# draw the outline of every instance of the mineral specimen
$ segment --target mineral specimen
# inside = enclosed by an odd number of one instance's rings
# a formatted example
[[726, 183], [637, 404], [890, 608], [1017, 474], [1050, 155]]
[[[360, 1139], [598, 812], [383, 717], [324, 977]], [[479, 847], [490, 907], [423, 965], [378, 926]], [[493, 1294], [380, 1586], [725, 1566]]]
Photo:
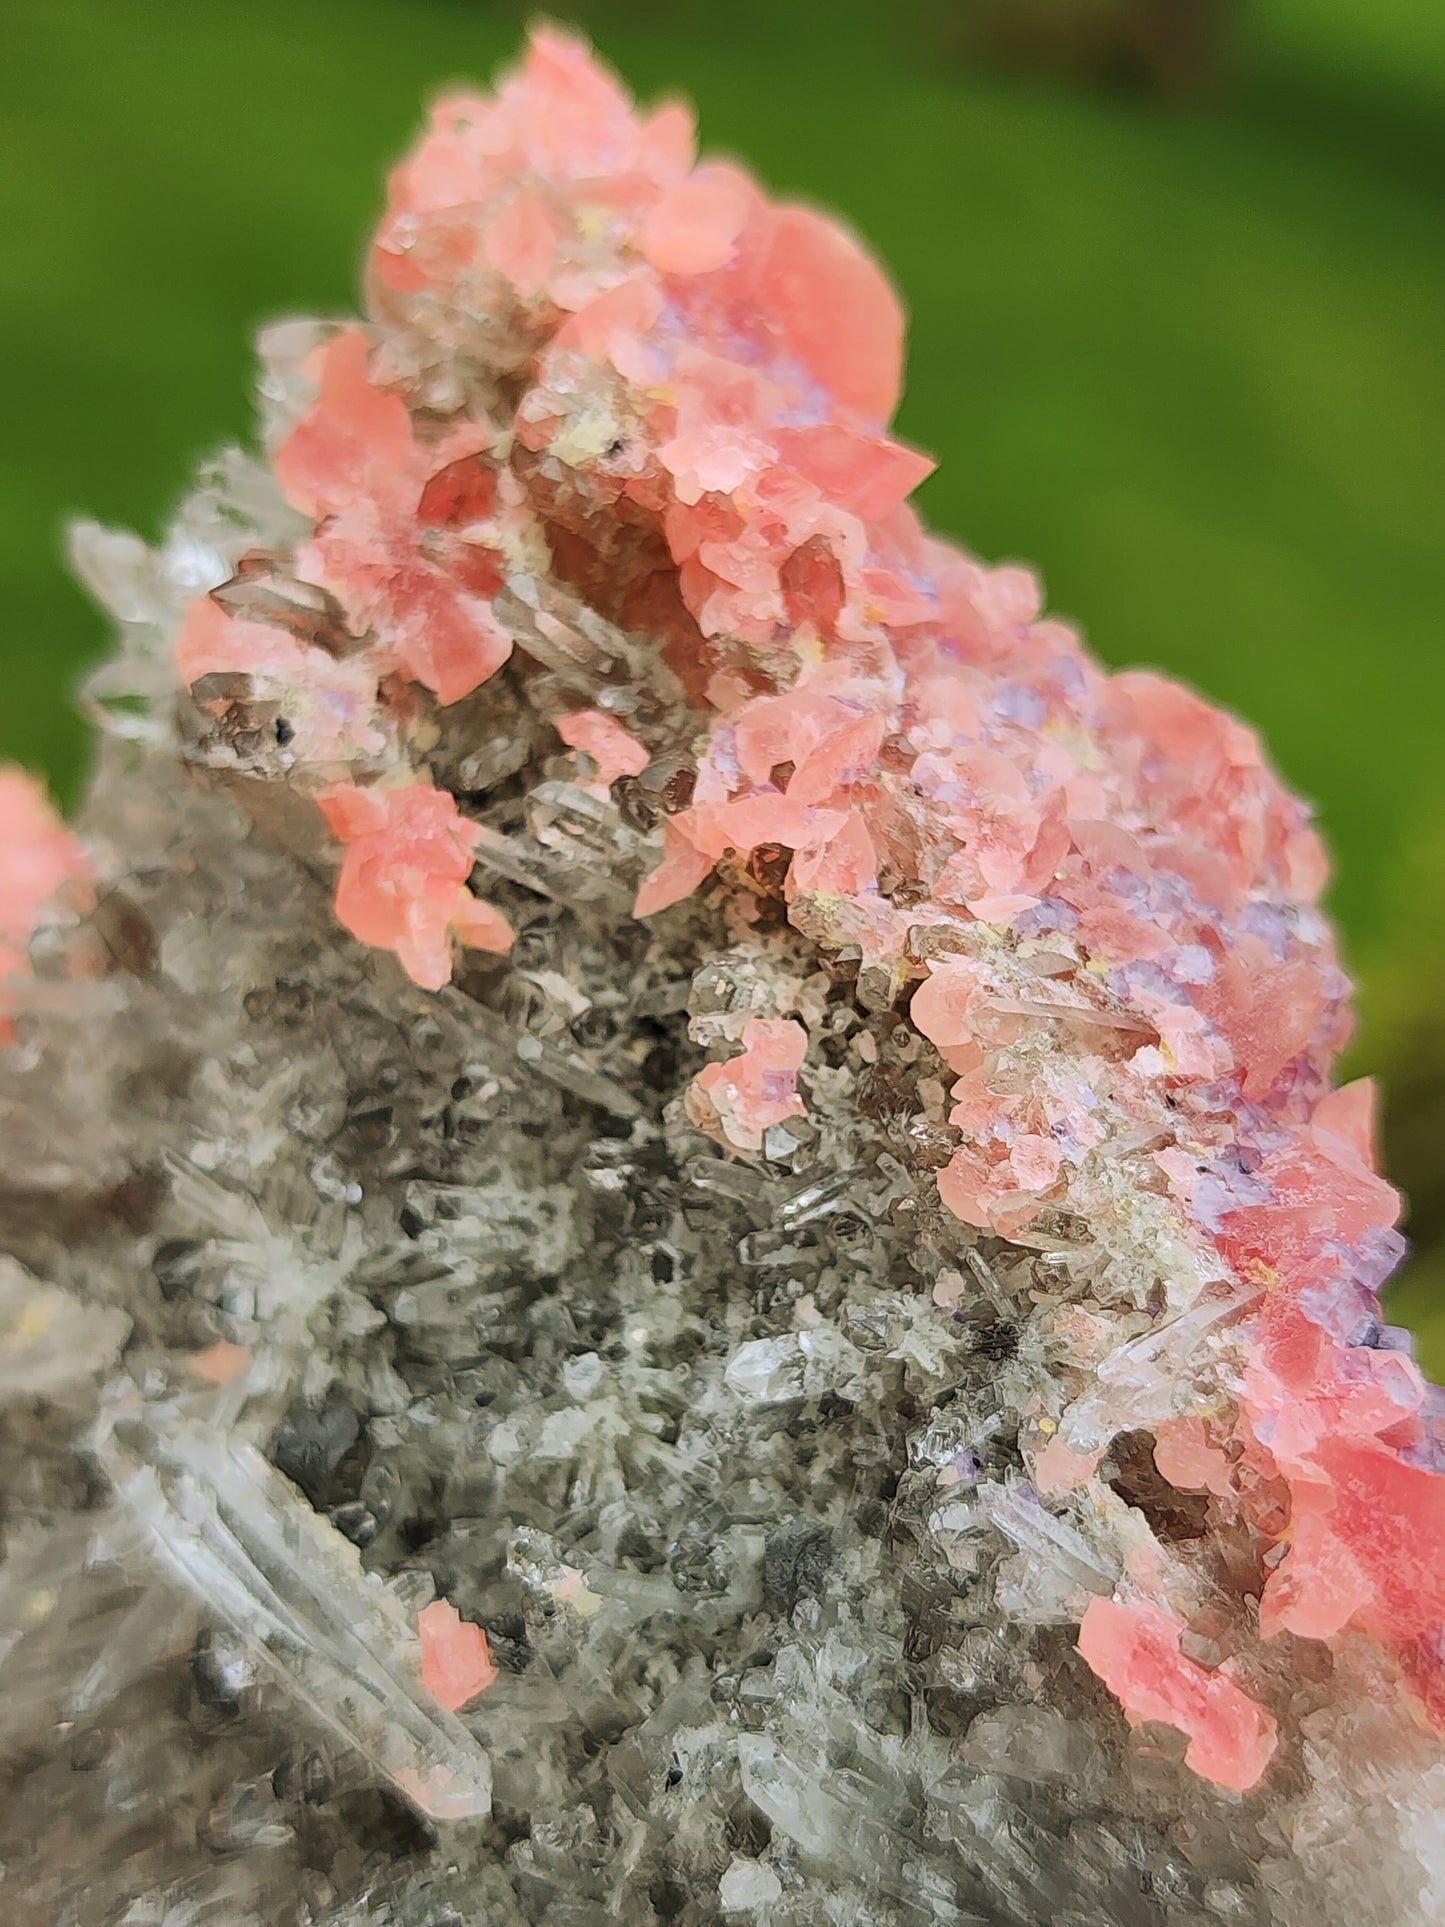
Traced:
[[886, 432], [901, 376], [901, 308], [859, 244], [810, 209], [773, 205], [736, 166], [695, 162], [685, 109], [640, 115], [578, 43], [548, 30], [493, 97], [450, 96], [390, 182], [360, 323], [285, 323], [262, 334], [262, 460], [231, 452], [206, 472], [161, 550], [85, 525], [77, 567], [122, 625], [118, 652], [88, 686], [100, 764], [74, 836], [49, 819], [24, 778], [0, 776], [0, 1196], [3, 1200], [3, 1845], [13, 1919], [65, 1923], [815, 1922], [1432, 1923], [1445, 1909], [1445, 1411], [1374, 1296], [1399, 1254], [1395, 1196], [1371, 1166], [1369, 1091], [1329, 1085], [1349, 1020], [1313, 831], [1242, 726], [1154, 674], [1105, 675], [1019, 567], [991, 569], [926, 534], [905, 499], [930, 464]]

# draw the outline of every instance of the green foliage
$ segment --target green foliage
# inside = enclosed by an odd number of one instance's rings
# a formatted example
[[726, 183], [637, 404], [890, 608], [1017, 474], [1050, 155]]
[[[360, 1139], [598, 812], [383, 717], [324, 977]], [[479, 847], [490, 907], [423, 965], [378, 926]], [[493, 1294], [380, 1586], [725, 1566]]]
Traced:
[[[1037, 558], [1053, 599], [1110, 662], [1155, 662], [1256, 722], [1291, 782], [1317, 800], [1339, 864], [1334, 900], [1364, 989], [1358, 1068], [1379, 1068], [1403, 1093], [1393, 1160], [1425, 1199], [1439, 1188], [1445, 1025], [1433, 1015], [1435, 958], [1421, 904], [1445, 889], [1445, 654], [1436, 637], [1445, 555], [1438, 472], [1445, 408], [1439, 317], [1445, 312], [1445, 11], [1418, 0], [1264, 0], [1249, 12], [1228, 98], [1213, 113], [1167, 114], [1133, 101], [974, 71], [957, 53], [938, 4], [596, 4], [579, 10], [599, 43], [641, 93], [684, 89], [697, 100], [707, 144], [740, 154], [776, 188], [842, 208], [890, 264], [912, 307], [912, 373], [900, 429], [942, 459], [923, 496], [929, 516], [987, 556]], [[58, 562], [58, 524], [79, 509], [153, 533], [199, 454], [247, 431], [248, 337], [256, 322], [286, 311], [346, 311], [382, 173], [439, 83], [485, 74], [516, 45], [522, 12], [449, 0], [9, 0], [0, 34], [0, 107], [9, 158], [0, 174], [0, 352], [7, 430], [0, 456], [0, 639], [6, 677], [0, 751], [44, 766], [72, 794], [84, 753], [67, 692], [104, 633]], [[1445, 1364], [1445, 1311], [1426, 1285], [1445, 1257], [1421, 1268], [1411, 1304], [1438, 1369]]]

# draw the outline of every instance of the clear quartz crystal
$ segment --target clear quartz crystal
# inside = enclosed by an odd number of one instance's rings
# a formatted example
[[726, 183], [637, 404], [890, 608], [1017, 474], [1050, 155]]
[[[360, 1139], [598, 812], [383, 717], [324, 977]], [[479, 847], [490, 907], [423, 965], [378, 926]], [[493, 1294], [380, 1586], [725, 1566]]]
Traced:
[[145, 1549], [170, 1582], [231, 1628], [253, 1660], [294, 1697], [299, 1710], [353, 1747], [428, 1819], [453, 1822], [489, 1812], [491, 1784], [489, 1758], [464, 1727], [424, 1693], [417, 1676], [414, 1630], [376, 1581], [365, 1580], [350, 1549], [250, 1445], [228, 1440], [202, 1419], [151, 1407], [122, 1391], [103, 1419], [95, 1447], [97, 1458], [114, 1483], [118, 1501], [144, 1530]]

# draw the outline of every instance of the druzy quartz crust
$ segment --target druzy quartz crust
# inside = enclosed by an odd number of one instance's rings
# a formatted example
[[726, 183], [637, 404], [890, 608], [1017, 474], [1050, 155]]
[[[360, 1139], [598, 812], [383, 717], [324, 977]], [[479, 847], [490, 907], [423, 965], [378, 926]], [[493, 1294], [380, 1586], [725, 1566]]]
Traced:
[[1396, 1195], [1373, 1168], [1370, 1089], [1330, 1081], [1350, 1021], [1315, 833], [1243, 725], [1154, 673], [1105, 674], [1020, 567], [991, 568], [926, 532], [907, 499], [932, 464], [887, 431], [903, 372], [900, 303], [859, 242], [811, 209], [772, 203], [739, 166], [696, 158], [685, 108], [639, 112], [577, 41], [543, 30], [493, 95], [450, 95], [390, 179], [359, 321], [280, 323], [261, 335], [261, 454], [220, 457], [159, 548], [84, 524], [76, 566], [121, 623], [118, 651], [89, 684], [99, 769], [74, 833], [50, 819], [27, 779], [0, 772], [0, 1398], [6, 1432], [3, 1854], [27, 1922], [836, 1921], [1429, 1923], [1445, 1912], [1445, 1409], [1375, 1297], [1400, 1254]]

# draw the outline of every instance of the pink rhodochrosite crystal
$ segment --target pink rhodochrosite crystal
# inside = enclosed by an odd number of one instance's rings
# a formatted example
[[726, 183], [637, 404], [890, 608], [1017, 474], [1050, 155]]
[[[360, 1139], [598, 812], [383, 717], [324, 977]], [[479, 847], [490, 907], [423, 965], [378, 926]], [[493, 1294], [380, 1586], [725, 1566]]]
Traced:
[[421, 1610], [416, 1627], [420, 1641], [422, 1681], [428, 1691], [448, 1710], [457, 1710], [476, 1700], [497, 1679], [497, 1670], [491, 1661], [484, 1629], [462, 1619], [450, 1602], [438, 1599]]
[[375, 668], [362, 659], [340, 661], [271, 624], [234, 618], [207, 596], [191, 604], [176, 645], [176, 666], [183, 680], [198, 691], [198, 703], [224, 708], [234, 693], [228, 678], [245, 677], [247, 689], [261, 699], [286, 700], [289, 729], [298, 755], [320, 761], [383, 748], [385, 740], [376, 725], [377, 678]]
[[1190, 1737], [1185, 1761], [1202, 1776], [1235, 1792], [1246, 1792], [1258, 1782], [1276, 1747], [1276, 1722], [1219, 1670], [1208, 1671], [1180, 1651], [1183, 1626], [1148, 1602], [1096, 1599], [1085, 1610], [1078, 1642], [1086, 1661], [1122, 1702], [1131, 1723], [1154, 1721], [1176, 1727]]
[[619, 776], [641, 774], [651, 760], [648, 751], [613, 718], [590, 708], [557, 719], [558, 734], [569, 747], [585, 752], [595, 765], [595, 780], [604, 788], [609, 788]]
[[479, 460], [488, 443], [485, 429], [469, 422], [427, 445], [415, 439], [410, 415], [401, 400], [368, 382], [366, 371], [370, 344], [360, 332], [347, 331], [316, 351], [316, 402], [275, 455], [275, 472], [288, 501], [316, 522], [314, 534], [296, 557], [300, 578], [334, 593], [353, 636], [381, 641], [369, 654], [373, 676], [393, 669], [423, 684], [447, 704], [467, 694], [506, 661], [511, 642], [492, 616], [487, 598], [501, 583], [498, 552], [488, 544], [500, 518], [493, 472]]
[[82, 905], [90, 876], [90, 866], [80, 842], [55, 816], [39, 783], [20, 769], [0, 765], [0, 1045], [14, 1034], [5, 982], [26, 972], [30, 940], [48, 914], [76, 909]]
[[459, 814], [452, 795], [420, 784], [385, 790], [339, 785], [319, 792], [317, 800], [333, 833], [347, 847], [336, 891], [336, 915], [343, 926], [361, 941], [394, 951], [413, 980], [425, 988], [437, 989], [451, 977], [452, 962], [448, 939], [454, 934], [464, 945], [504, 952], [511, 944], [511, 930], [502, 914], [471, 895], [465, 884], [471, 869], [475, 827]]
[[[224, 458], [160, 552], [90, 529], [79, 559], [125, 623], [124, 646], [91, 692], [108, 737], [83, 836], [103, 888], [92, 916], [108, 974], [83, 1012], [62, 984], [0, 1061], [0, 1196], [21, 1199], [13, 1249], [54, 1281], [0, 1272], [0, 1318], [39, 1331], [70, 1290], [122, 1309], [136, 1336], [94, 1363], [98, 1453], [134, 1547], [282, 1693], [435, 1825], [499, 1815], [428, 1850], [284, 1788], [247, 1697], [229, 1733], [178, 1739], [206, 1815], [229, 1783], [236, 1840], [270, 1839], [317, 1919], [458, 1918], [839, 1921], [1425, 1927], [1445, 1915], [1445, 1410], [1375, 1295], [1401, 1254], [1396, 1195], [1373, 1167], [1370, 1087], [1330, 1081], [1351, 1021], [1313, 828], [1241, 724], [1153, 672], [1106, 673], [1019, 566], [992, 568], [927, 532], [907, 501], [931, 463], [889, 433], [903, 365], [900, 303], [860, 244], [814, 210], [776, 204], [735, 164], [696, 160], [686, 110], [640, 111], [573, 38], [546, 29], [493, 95], [450, 94], [390, 181], [358, 324], [284, 323], [263, 335], [263, 459]], [[0, 966], [17, 971], [37, 918], [82, 875], [79, 847], [16, 776], [0, 778]], [[70, 1839], [118, 1823], [141, 1769], [31, 1774], [5, 1863], [63, 1798]], [[54, 1475], [68, 1573], [104, 1585], [74, 1481]], [[118, 1708], [138, 1676], [110, 1654], [83, 1689]], [[160, 1855], [145, 1896], [196, 1873], [179, 1846]], [[261, 1875], [247, 1912], [204, 1889], [228, 1919], [279, 1920]], [[118, 1873], [111, 1919], [155, 1911]], [[46, 1567], [22, 1597], [79, 1598]], [[34, 1711], [55, 1748], [82, 1714]], [[180, 1652], [171, 1597], [153, 1651]], [[225, 1836], [224, 1879], [255, 1864]]]
[[688, 1095], [688, 1111], [694, 1123], [733, 1149], [758, 1152], [768, 1129], [791, 1118], [804, 1116], [805, 1107], [797, 1092], [797, 1075], [807, 1047], [807, 1033], [795, 1021], [754, 1019], [744, 1025], [742, 1053], [726, 1063], [712, 1064], [696, 1075]]

